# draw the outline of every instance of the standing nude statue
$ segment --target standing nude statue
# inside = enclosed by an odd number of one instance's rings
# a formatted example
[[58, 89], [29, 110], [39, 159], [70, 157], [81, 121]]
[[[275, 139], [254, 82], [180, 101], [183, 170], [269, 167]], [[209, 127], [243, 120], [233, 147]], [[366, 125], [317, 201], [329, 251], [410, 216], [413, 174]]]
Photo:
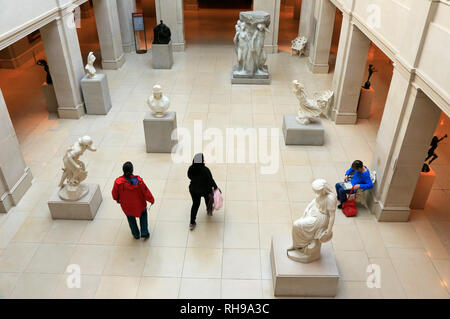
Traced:
[[[238, 67], [238, 71], [239, 73], [243, 73], [245, 74], [247, 72], [246, 67], [246, 63], [248, 58], [249, 50], [249, 35], [245, 22], [238, 22], [239, 24], [239, 31], [236, 33], [235, 38], [235, 46], [237, 53]], [[236, 29], [238, 29], [237, 26]]]

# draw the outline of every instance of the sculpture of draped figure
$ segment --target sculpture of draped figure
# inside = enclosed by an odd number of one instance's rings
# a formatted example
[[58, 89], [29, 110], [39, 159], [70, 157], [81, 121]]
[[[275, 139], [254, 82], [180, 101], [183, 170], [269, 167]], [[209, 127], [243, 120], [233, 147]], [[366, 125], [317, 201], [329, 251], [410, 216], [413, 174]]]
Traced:
[[334, 224], [335, 216], [335, 212], [337, 204], [337, 197], [325, 180], [321, 179], [317, 179], [312, 184], [312, 188], [316, 196], [309, 204], [306, 208], [302, 217], [294, 221], [292, 231], [292, 239], [293, 243], [291, 247], [287, 249], [287, 255], [292, 260], [304, 263], [309, 263], [319, 259], [320, 257], [321, 244], [330, 241], [332, 237], [332, 228]]

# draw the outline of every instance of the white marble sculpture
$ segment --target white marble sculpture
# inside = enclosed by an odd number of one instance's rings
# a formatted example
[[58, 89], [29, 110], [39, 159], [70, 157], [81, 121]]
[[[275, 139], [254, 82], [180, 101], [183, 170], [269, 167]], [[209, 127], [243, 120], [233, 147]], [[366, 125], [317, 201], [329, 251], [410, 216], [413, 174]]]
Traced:
[[163, 117], [166, 115], [165, 111], [169, 108], [170, 104], [170, 101], [168, 97], [164, 95], [162, 91], [162, 87], [159, 85], [155, 85], [154, 84], [152, 92], [154, 94], [147, 99], [147, 103], [150, 108], [153, 112], [154, 117]]
[[299, 101], [298, 115], [296, 119], [299, 124], [306, 125], [310, 123], [314, 119], [320, 117], [321, 114], [327, 114], [329, 109], [331, 105], [333, 95], [333, 91], [327, 90], [322, 92], [314, 93], [312, 97], [309, 97], [307, 92], [304, 86], [299, 81], [295, 80], [293, 82], [293, 91]]
[[76, 141], [71, 147], [67, 149], [66, 153], [63, 158], [64, 167], [62, 176], [59, 185], [60, 189], [58, 194], [61, 199], [69, 201], [77, 201], [87, 194], [89, 190], [87, 186], [80, 183], [87, 178], [87, 173], [85, 165], [79, 158], [86, 150], [97, 151], [93, 144], [91, 137], [87, 136], [83, 136]]
[[94, 78], [96, 75], [96, 70], [93, 64], [95, 63], [96, 58], [93, 53], [94, 52], [89, 52], [87, 59], [87, 63], [85, 67], [85, 69], [89, 77], [90, 78]]
[[295, 38], [297, 39], [292, 40], [291, 44], [291, 55], [295, 54], [293, 53], [298, 53], [299, 58], [300, 57], [305, 54], [305, 52], [307, 41], [307, 37], [303, 36], [299, 37]]
[[320, 259], [321, 244], [330, 241], [333, 235], [332, 230], [335, 218], [335, 212], [337, 204], [337, 197], [325, 180], [321, 179], [317, 179], [312, 184], [312, 188], [315, 193], [316, 198], [312, 200], [306, 208], [302, 217], [293, 222], [292, 234], [293, 246], [287, 249], [287, 254], [289, 258], [295, 261], [305, 263], [309, 263], [314, 261]]
[[269, 77], [269, 75], [266, 63], [267, 57], [264, 48], [265, 32], [269, 32], [268, 28], [270, 24], [270, 16], [268, 13], [261, 11], [240, 12], [240, 18], [235, 25], [236, 33], [233, 40], [237, 57], [237, 64], [233, 69], [233, 76], [253, 78], [256, 75]]

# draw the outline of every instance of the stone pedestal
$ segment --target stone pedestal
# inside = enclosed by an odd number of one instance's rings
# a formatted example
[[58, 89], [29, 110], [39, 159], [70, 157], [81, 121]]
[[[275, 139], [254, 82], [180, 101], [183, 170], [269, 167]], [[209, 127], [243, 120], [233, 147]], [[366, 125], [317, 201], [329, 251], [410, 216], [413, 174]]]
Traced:
[[171, 137], [172, 132], [177, 128], [176, 116], [176, 112], [166, 112], [166, 115], [163, 117], [154, 117], [150, 111], [148, 111], [143, 121], [146, 145], [146, 153], [171, 153], [173, 147], [177, 142], [176, 140], [172, 140]]
[[231, 83], [234, 84], [257, 84], [268, 85], [271, 83], [271, 79], [270, 75], [268, 71], [264, 73], [251, 75], [242, 75], [238, 73], [237, 72], [237, 66], [234, 66], [232, 70], [232, 74]]
[[282, 128], [285, 140], [285, 145], [316, 145], [320, 146], [324, 144], [324, 129], [320, 118], [315, 119], [310, 124], [306, 125], [299, 124], [296, 120], [296, 114], [285, 114], [283, 120], [283, 124]]
[[107, 79], [105, 74], [96, 74], [96, 77], [91, 78], [86, 74], [81, 81], [81, 85], [84, 98], [85, 102], [86, 110], [87, 114], [98, 115], [106, 115], [112, 107], [111, 99]]
[[77, 201], [65, 201], [59, 198], [58, 194], [59, 188], [55, 190], [48, 202], [48, 206], [50, 210], [53, 219], [83, 220], [93, 220], [102, 201], [102, 197], [99, 184], [85, 184], [89, 189], [89, 191], [84, 197]]
[[167, 44], [152, 44], [152, 67], [155, 69], [170, 69], [173, 65], [173, 58], [172, 43], [171, 41]]
[[56, 95], [54, 88], [52, 84], [48, 84], [44, 82], [41, 87], [42, 87], [42, 91], [44, 95], [46, 101], [47, 107], [48, 112], [53, 113], [53, 112], [57, 113], [58, 105]]
[[277, 236], [272, 238], [271, 250], [270, 254], [271, 258], [272, 278], [275, 296], [318, 297], [332, 297], [336, 295], [338, 286], [339, 274], [331, 242], [323, 244], [321, 250], [321, 257], [319, 260], [306, 264], [293, 261], [287, 257], [287, 248], [292, 245], [292, 238], [288, 235]]
[[359, 102], [357, 110], [357, 117], [363, 119], [368, 119], [371, 113], [372, 103], [374, 98], [375, 92], [375, 91], [372, 87], [369, 89], [361, 88], [361, 93]]
[[424, 209], [433, 185], [436, 178], [436, 173], [430, 168], [430, 172], [420, 172], [420, 176], [417, 183], [416, 187], [410, 206], [411, 209]]

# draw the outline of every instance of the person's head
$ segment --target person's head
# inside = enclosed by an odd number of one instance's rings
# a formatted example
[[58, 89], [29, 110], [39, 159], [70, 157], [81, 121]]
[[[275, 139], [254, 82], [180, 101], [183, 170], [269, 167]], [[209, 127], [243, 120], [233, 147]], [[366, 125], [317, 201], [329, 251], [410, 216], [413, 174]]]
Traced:
[[432, 140], [431, 144], [435, 144], [439, 142], [439, 140], [437, 136], [434, 136], [432, 139]]
[[129, 162], [124, 163], [123, 166], [123, 173], [124, 177], [130, 177], [133, 173], [133, 165], [132, 163], [128, 161]]
[[352, 164], [352, 169], [356, 170], [354, 171], [362, 172], [364, 170], [364, 166], [362, 161], [358, 160], [355, 160]]
[[193, 164], [204, 164], [204, 158], [203, 153], [198, 153], [194, 156], [193, 160]]

